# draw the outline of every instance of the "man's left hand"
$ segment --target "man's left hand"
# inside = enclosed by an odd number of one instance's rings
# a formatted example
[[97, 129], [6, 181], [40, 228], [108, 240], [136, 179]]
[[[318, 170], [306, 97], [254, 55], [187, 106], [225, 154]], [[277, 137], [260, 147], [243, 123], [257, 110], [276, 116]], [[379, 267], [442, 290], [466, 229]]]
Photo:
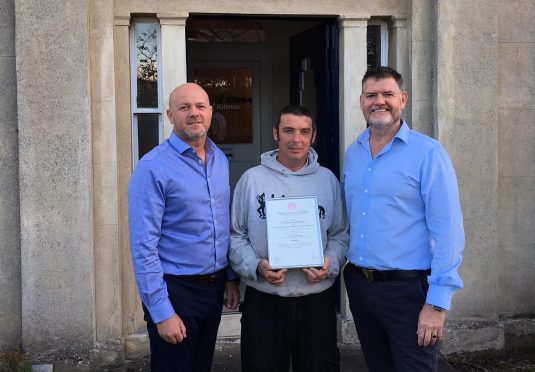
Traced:
[[433, 309], [432, 305], [425, 303], [419, 315], [418, 327], [417, 331], [418, 337], [418, 345], [423, 347], [432, 346], [437, 342], [443, 338], [443, 328], [445, 320], [446, 312], [440, 312]]
[[317, 283], [323, 280], [327, 277], [331, 263], [330, 258], [326, 256], [324, 258], [324, 263], [322, 267], [320, 268], [302, 268], [305, 273], [308, 279], [311, 283]]
[[226, 284], [225, 288], [225, 292], [224, 303], [227, 308], [233, 310], [237, 308], [240, 298], [239, 286], [239, 282], [235, 281], [228, 281]]

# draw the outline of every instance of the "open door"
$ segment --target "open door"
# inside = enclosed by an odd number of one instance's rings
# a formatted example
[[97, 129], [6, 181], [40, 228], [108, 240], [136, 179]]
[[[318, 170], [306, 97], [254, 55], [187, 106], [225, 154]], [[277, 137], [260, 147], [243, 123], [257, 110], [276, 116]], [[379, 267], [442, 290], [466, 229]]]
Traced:
[[[300, 104], [306, 107], [312, 112], [316, 119], [317, 132], [315, 148], [319, 157], [319, 163], [323, 166], [328, 168], [339, 178], [340, 169], [339, 148], [339, 55], [338, 28], [334, 20], [322, 23], [290, 38], [290, 99], [292, 104]], [[336, 298], [337, 309], [340, 310], [340, 276], [335, 281], [334, 287]]]
[[320, 164], [328, 168], [338, 177], [340, 168], [339, 149], [339, 85], [338, 28], [334, 19], [323, 23], [290, 38], [290, 99], [292, 104], [300, 104], [308, 108], [316, 116], [317, 132], [317, 138], [314, 148], [318, 152]]

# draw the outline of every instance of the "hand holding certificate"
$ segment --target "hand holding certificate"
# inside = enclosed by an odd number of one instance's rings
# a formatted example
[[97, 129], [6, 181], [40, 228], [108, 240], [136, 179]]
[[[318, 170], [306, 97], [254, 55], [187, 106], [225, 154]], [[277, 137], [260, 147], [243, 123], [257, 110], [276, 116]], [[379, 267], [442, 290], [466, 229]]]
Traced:
[[269, 262], [273, 269], [289, 268], [318, 267], [323, 266], [323, 254], [321, 234], [319, 221], [317, 200], [316, 196], [276, 198], [266, 200], [266, 215], [268, 242], [268, 252]]

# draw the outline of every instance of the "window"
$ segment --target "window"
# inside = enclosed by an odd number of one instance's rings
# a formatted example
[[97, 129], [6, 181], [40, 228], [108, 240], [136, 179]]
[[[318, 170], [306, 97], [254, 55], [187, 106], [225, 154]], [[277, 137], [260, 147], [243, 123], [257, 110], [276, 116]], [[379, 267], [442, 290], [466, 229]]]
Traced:
[[240, 19], [224, 19], [204, 18], [188, 19], [186, 29], [187, 37], [189, 42], [209, 43], [265, 43], [267, 38], [260, 22], [256, 21]]
[[135, 19], [131, 29], [131, 64], [132, 68], [131, 75], [132, 132], [133, 166], [135, 167], [140, 158], [163, 141], [163, 115], [161, 72], [160, 24], [154, 19]]
[[367, 67], [388, 66], [388, 34], [387, 23], [382, 20], [372, 19], [368, 22], [367, 33]]

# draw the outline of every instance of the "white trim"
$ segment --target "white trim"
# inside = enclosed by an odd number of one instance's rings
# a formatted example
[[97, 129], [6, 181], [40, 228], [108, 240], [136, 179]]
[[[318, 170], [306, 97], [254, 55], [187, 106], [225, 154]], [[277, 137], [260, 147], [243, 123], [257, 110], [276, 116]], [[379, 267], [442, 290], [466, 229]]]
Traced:
[[137, 21], [132, 20], [130, 28], [129, 42], [130, 54], [130, 70], [131, 90], [130, 94], [131, 100], [131, 134], [132, 154], [131, 152], [132, 160], [132, 171], [137, 164], [139, 156], [138, 135], [137, 117], [134, 113], [137, 107], [137, 50], [135, 40], [135, 22]]
[[136, 167], [137, 163], [139, 160], [139, 154], [138, 127], [138, 115], [133, 113], [132, 118], [132, 170]]

